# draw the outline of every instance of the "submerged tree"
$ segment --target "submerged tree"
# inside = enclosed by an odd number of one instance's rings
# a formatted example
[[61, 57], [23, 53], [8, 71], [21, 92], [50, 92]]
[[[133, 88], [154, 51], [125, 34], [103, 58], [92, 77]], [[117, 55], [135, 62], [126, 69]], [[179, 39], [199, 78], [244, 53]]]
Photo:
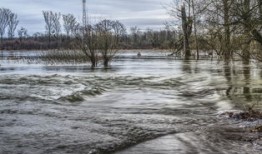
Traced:
[[[255, 45], [253, 44], [258, 44], [262, 45], [262, 40], [261, 29], [262, 24], [261, 15], [260, 13], [261, 9], [260, 4], [261, 6], [261, 1], [253, 0], [239, 0], [234, 3], [232, 8], [231, 11], [234, 17], [233, 24], [234, 27], [236, 27], [238, 33], [237, 33], [239, 40], [239, 47], [241, 47], [241, 51], [240, 55], [241, 55], [244, 61], [247, 65], [249, 61], [252, 56], [252, 51], [250, 50], [252, 50], [256, 53], [258, 52], [253, 50], [258, 47], [253, 46]], [[256, 60], [258, 56], [253, 56]], [[260, 49], [261, 51], [261, 48], [257, 48]]]
[[230, 22], [231, 22], [230, 19], [230, 13], [229, 13], [231, 6], [232, 1], [230, 0], [222, 0], [222, 9], [223, 19], [224, 35], [224, 44], [223, 53], [225, 60], [228, 60], [232, 55], [232, 49], [230, 48], [231, 44], [231, 39]]
[[193, 20], [194, 31], [195, 43], [197, 55], [197, 61], [199, 58], [199, 43], [198, 45], [199, 41], [198, 43], [197, 28], [197, 23], [196, 25], [197, 21], [196, 8], [195, 10], [196, 5], [195, 0], [193, 0], [191, 1], [192, 5], [193, 17], [191, 18], [193, 18], [192, 22]]
[[88, 61], [91, 63], [91, 67], [92, 69], [96, 67], [98, 63], [98, 54], [97, 47], [98, 49], [97, 39], [97, 35], [95, 30], [93, 26], [92, 25], [80, 26], [79, 22], [78, 24], [77, 22], [73, 31], [73, 34], [75, 38], [73, 42], [74, 48], [77, 49], [81, 50], [81, 52], [83, 52]]
[[230, 60], [233, 54], [232, 36], [233, 32], [232, 21], [232, 5], [234, 1], [228, 0], [220, 0], [204, 1], [202, 0], [202, 4], [203, 8], [202, 13], [204, 18], [203, 22], [205, 31], [208, 31], [202, 35], [204, 39], [205, 37], [205, 41], [211, 49], [216, 51], [217, 55], [227, 61]]
[[[190, 46], [192, 45], [191, 40], [190, 42], [192, 30], [193, 24], [193, 19], [195, 19], [191, 16], [192, 2], [189, 0], [181, 1], [183, 0], [174, 0], [170, 7], [168, 7], [169, 14], [175, 19], [177, 20], [176, 23], [179, 23], [178, 27], [181, 27], [180, 34], [181, 38], [175, 41], [177, 42], [174, 42], [174, 46], [175, 46], [177, 50], [175, 54], [174, 52], [170, 55], [176, 54], [181, 50], [183, 49], [185, 58], [187, 60], [190, 58], [191, 54]], [[185, 1], [186, 3], [186, 4], [184, 3]], [[178, 7], [181, 6], [180, 8]]]
[[119, 49], [119, 44], [121, 40], [121, 38], [126, 32], [125, 26], [121, 23], [118, 21], [104, 20], [95, 25], [98, 37], [98, 49], [101, 54], [103, 61], [104, 68], [109, 66], [109, 63], [113, 58]]
[[89, 25], [88, 25], [84, 27], [83, 28], [83, 37], [80, 41], [81, 47], [82, 45], [81, 49], [89, 60], [90, 60], [91, 64], [91, 68], [95, 68], [97, 65], [99, 60], [98, 49], [98, 41], [97, 32], [93, 26]]
[[183, 38], [184, 47], [185, 59], [188, 60], [191, 55], [189, 43], [189, 38], [191, 34], [192, 30], [192, 21], [191, 17], [188, 17], [186, 13], [185, 5], [182, 5], [181, 10], [181, 18], [182, 22], [183, 36], [184, 40]]
[[119, 44], [121, 41], [121, 39], [126, 32], [125, 26], [121, 23], [119, 21], [103, 20], [98, 23], [94, 25], [87, 25], [84, 27], [78, 26], [77, 30], [73, 31], [76, 38], [75, 45], [76, 48], [80, 48], [80, 50], [84, 53], [86, 57], [91, 63], [91, 68], [95, 68], [98, 65], [99, 61], [103, 61], [103, 64], [106, 69], [109, 65], [110, 61], [112, 60], [119, 49]]

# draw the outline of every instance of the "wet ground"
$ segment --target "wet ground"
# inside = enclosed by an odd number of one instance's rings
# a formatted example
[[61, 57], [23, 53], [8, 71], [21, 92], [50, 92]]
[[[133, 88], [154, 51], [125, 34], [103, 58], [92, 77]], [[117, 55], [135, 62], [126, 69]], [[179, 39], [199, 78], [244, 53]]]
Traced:
[[262, 75], [260, 67], [256, 64], [252, 63], [245, 65], [240, 62], [226, 64], [222, 62], [206, 60], [196, 61], [185, 61], [166, 58], [164, 53], [143, 53], [139, 59], [134, 52], [122, 53], [112, 64], [112, 69], [102, 69], [90, 70], [86, 64], [66, 64], [46, 65], [46, 63], [33, 63], [27, 60], [18, 60], [20, 55], [35, 57], [34, 52], [14, 53], [4, 52], [4, 57], [0, 62], [0, 140], [0, 154], [17, 153], [31, 154], [58, 153], [87, 154], [98, 153], [137, 154], [148, 153], [169, 154], [222, 153], [226, 154], [237, 153], [262, 153], [261, 132], [250, 132], [247, 128], [262, 124], [261, 120], [247, 121], [229, 119], [219, 114], [228, 111], [244, 109], [248, 106], [254, 106], [257, 110], [261, 109]]

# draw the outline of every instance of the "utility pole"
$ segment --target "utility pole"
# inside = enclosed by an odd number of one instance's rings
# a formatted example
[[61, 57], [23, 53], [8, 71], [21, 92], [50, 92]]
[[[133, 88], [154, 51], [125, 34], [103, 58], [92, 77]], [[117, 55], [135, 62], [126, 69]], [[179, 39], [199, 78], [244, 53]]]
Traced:
[[86, 40], [87, 29], [87, 25], [85, 24], [87, 24], [86, 19], [86, 0], [82, 0], [82, 5], [83, 9], [82, 12], [83, 10], [82, 14], [83, 12], [82, 17], [82, 30], [83, 34], [82, 43], [82, 47], [84, 50], [85, 46], [85, 43], [84, 43]]
[[82, 23], [84, 28], [85, 27], [86, 27], [87, 22], [86, 15], [86, 0], [81, 1], [83, 2], [83, 13], [82, 18], [83, 16], [82, 22], [84, 23]]

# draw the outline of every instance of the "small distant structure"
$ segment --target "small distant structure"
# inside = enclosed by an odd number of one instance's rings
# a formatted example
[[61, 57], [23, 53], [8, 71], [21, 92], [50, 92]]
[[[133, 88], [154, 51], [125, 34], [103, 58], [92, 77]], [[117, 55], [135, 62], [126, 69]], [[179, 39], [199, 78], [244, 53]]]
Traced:
[[141, 57], [141, 53], [139, 51], [137, 54], [137, 57]]

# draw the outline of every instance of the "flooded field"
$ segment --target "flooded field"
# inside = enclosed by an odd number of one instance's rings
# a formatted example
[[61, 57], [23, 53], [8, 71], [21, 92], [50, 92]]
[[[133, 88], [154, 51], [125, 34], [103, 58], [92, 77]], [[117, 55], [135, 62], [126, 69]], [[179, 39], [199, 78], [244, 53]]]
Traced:
[[135, 52], [122, 52], [112, 63], [112, 68], [91, 70], [88, 64], [64, 64], [48, 65], [44, 63], [34, 63], [25, 57], [38, 57], [34, 52], [1, 52], [2, 58], [0, 62], [0, 154], [16, 153], [31, 154], [59, 153], [84, 154], [108, 153], [125, 154], [194, 154], [198, 153], [209, 154], [252, 154], [262, 153], [261, 133], [248, 131], [248, 127], [262, 124], [261, 120], [246, 121], [230, 119], [220, 114], [227, 111], [244, 110], [251, 106], [258, 110], [262, 108], [261, 98], [262, 88], [262, 70], [259, 64], [252, 63], [244, 66], [240, 60], [229, 64], [213, 60], [186, 61], [167, 58], [165, 53], [142, 52], [142, 56], [138, 59]]

